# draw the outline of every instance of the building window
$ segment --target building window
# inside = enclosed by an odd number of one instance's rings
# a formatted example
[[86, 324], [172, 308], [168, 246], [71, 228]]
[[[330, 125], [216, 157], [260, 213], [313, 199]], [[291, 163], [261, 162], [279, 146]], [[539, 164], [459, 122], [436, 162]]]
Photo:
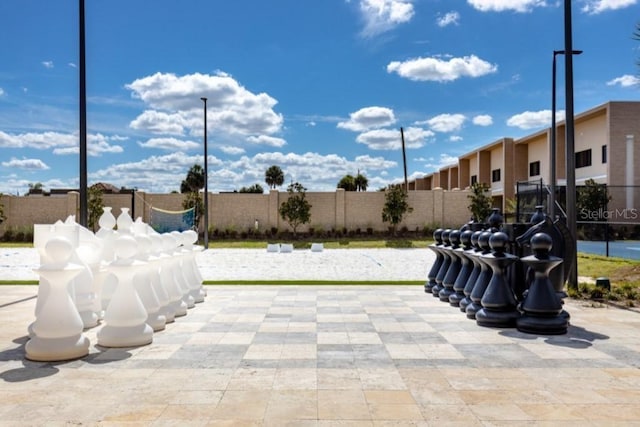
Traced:
[[492, 170], [492, 182], [499, 182], [501, 179], [501, 170], [499, 169], [494, 169], [496, 170]]
[[592, 162], [592, 158], [591, 154], [592, 150], [588, 149], [580, 152], [575, 153], [575, 167], [578, 168], [586, 167], [591, 166]]
[[607, 145], [602, 145], [602, 162], [603, 164], [607, 163]]
[[472, 175], [471, 178], [471, 185], [473, 185], [477, 183], [477, 175]]
[[529, 165], [529, 176], [531, 177], [540, 175], [540, 161], [534, 161], [536, 162], [531, 162]]

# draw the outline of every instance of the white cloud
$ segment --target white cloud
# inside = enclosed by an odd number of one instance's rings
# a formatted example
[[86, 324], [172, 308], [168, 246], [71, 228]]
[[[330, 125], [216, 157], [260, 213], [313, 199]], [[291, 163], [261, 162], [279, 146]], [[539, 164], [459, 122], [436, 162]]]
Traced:
[[[525, 130], [535, 128], [549, 127], [551, 123], [551, 110], [542, 110], [535, 112], [527, 111], [510, 117], [507, 121], [507, 126], [517, 127]], [[565, 116], [565, 110], [556, 111], [556, 121], [563, 120]]]
[[[105, 153], [116, 154], [124, 151], [121, 145], [113, 145], [109, 142], [113, 140], [113, 137], [109, 137], [101, 134], [89, 134], [87, 137], [87, 155], [94, 157], [98, 157]], [[73, 146], [53, 149], [53, 154], [60, 155], [79, 154], [79, 146], [76, 142]], [[116, 141], [122, 138], [116, 137]]]
[[32, 148], [45, 150], [57, 147], [70, 147], [78, 144], [79, 139], [77, 134], [66, 134], [55, 132], [46, 132], [38, 133], [32, 132], [20, 134], [10, 134], [0, 131], [0, 147], [5, 148]]
[[191, 135], [202, 134], [203, 112], [204, 105], [200, 98], [207, 97], [207, 116], [209, 129], [228, 135], [270, 135], [280, 131], [283, 123], [283, 116], [272, 109], [278, 102], [266, 93], [252, 93], [227, 74], [220, 72], [214, 75], [202, 74], [198, 73], [180, 76], [169, 73], [159, 73], [135, 80], [125, 87], [132, 91], [132, 96], [145, 102], [156, 114], [147, 111], [130, 124], [137, 129], [149, 129], [157, 133], [168, 133], [177, 134], [189, 128]]
[[286, 145], [286, 141], [281, 138], [264, 135], [257, 136], [249, 136], [247, 139], [248, 142], [259, 145], [263, 145], [275, 147], [281, 147]]
[[9, 168], [15, 169], [30, 170], [46, 170], [51, 169], [42, 160], [38, 159], [19, 159], [13, 158], [9, 161], [2, 162], [2, 166]]
[[[158, 156], [153, 156], [134, 162], [115, 164], [90, 174], [90, 180], [98, 182], [115, 182], [122, 186], [153, 192], [169, 192], [179, 190], [180, 182], [185, 178], [189, 168], [196, 164], [202, 164], [202, 155], [190, 155], [180, 152], [175, 152]], [[209, 156], [208, 161], [209, 166], [217, 167], [221, 166], [221, 161], [213, 156]]]
[[145, 111], [132, 121], [129, 126], [134, 129], [147, 131], [158, 134], [183, 135], [185, 130], [186, 120], [180, 113], [170, 114], [153, 110]]
[[220, 151], [221, 151], [226, 154], [231, 155], [235, 155], [244, 154], [245, 150], [244, 149], [239, 147], [233, 146], [224, 145], [219, 147]]
[[[216, 191], [230, 191], [258, 183], [264, 186], [264, 174], [268, 167], [274, 164], [279, 165], [285, 173], [287, 183], [292, 179], [301, 183], [307, 187], [313, 186], [309, 191], [332, 191], [341, 177], [348, 173], [354, 174], [359, 170], [370, 179], [370, 189], [375, 189], [377, 184], [384, 185], [381, 177], [389, 170], [398, 166], [397, 162], [388, 160], [383, 157], [365, 155], [350, 159], [334, 154], [323, 155], [309, 152], [303, 154], [275, 152], [262, 152], [251, 157], [247, 156], [225, 161], [209, 155], [209, 177], [210, 187], [214, 182]], [[170, 192], [179, 189], [179, 185], [192, 165], [202, 163], [202, 155], [186, 155], [182, 151], [159, 156], [154, 156], [138, 161], [112, 165], [90, 175], [90, 180], [117, 183], [118, 186], [133, 187], [150, 192]]]
[[530, 12], [534, 8], [547, 6], [547, 2], [544, 0], [467, 0], [468, 3], [474, 8], [480, 11], [485, 12], [494, 11], [498, 12], [507, 11], [513, 11], [522, 13], [525, 12]]
[[464, 139], [460, 136], [456, 135], [453, 135], [449, 137], [449, 141], [454, 142], [459, 142], [463, 140]]
[[192, 141], [187, 141], [174, 138], [151, 138], [144, 142], [138, 144], [142, 147], [160, 149], [173, 151], [174, 150], [194, 150], [202, 147], [203, 144]]
[[460, 15], [459, 13], [455, 11], [451, 11], [442, 16], [438, 16], [437, 21], [437, 25], [440, 27], [445, 27], [451, 25], [459, 25]]
[[[19, 134], [10, 134], [0, 131], [0, 147], [5, 148], [30, 148], [42, 150], [47, 150], [52, 149], [54, 154], [64, 155], [78, 153], [79, 149], [79, 137], [77, 133], [69, 133], [67, 134], [55, 132], [29, 133]], [[87, 137], [87, 150], [89, 155], [94, 156], [98, 156], [103, 153], [119, 153], [123, 151], [122, 147], [118, 145], [113, 145], [109, 142], [122, 140], [122, 137], [114, 136], [109, 137], [101, 134], [89, 134]]]
[[462, 77], [469, 77], [474, 78], [497, 72], [498, 66], [481, 59], [474, 55], [460, 57], [454, 57], [446, 60], [439, 57], [416, 58], [407, 60], [402, 62], [398, 61], [394, 61], [388, 64], [387, 71], [389, 73], [395, 72], [402, 77], [415, 81], [429, 81], [444, 82], [453, 81]]
[[640, 84], [640, 78], [632, 75], [623, 75], [623, 76], [615, 78], [611, 80], [606, 83], [608, 86], [612, 86], [619, 85], [622, 87], [629, 87], [636, 86]]
[[586, 0], [584, 5], [581, 11], [591, 14], [596, 14], [610, 10], [614, 10], [623, 8], [631, 6], [637, 4], [639, 0]]
[[431, 162], [425, 164], [425, 167], [430, 169], [436, 171], [446, 166], [458, 163], [458, 158], [445, 153], [441, 153], [438, 160], [432, 158], [428, 160]]
[[70, 62], [69, 61], [68, 66], [75, 69], [76, 67], [77, 69], [77, 65], [74, 63]]
[[417, 122], [415, 123], [419, 125], [427, 124], [434, 131], [443, 133], [450, 132], [459, 131], [466, 120], [466, 117], [462, 114], [441, 114], [425, 121]]
[[493, 120], [492, 116], [488, 115], [478, 115], [474, 117], [473, 117], [472, 121], [474, 125], [481, 126], [489, 126], [493, 124]]
[[42, 61], [41, 63], [44, 67], [49, 69], [54, 68], [54, 64], [53, 61]]
[[364, 21], [364, 28], [360, 34], [364, 37], [372, 37], [391, 30], [399, 25], [410, 21], [414, 15], [414, 8], [410, 0], [360, 0], [359, 5], [361, 14]]
[[[367, 145], [369, 149], [376, 150], [399, 150], [402, 146], [401, 134], [399, 130], [389, 129], [375, 129], [360, 134], [355, 140], [359, 143]], [[410, 127], [404, 130], [405, 148], [418, 148], [422, 147], [426, 144], [428, 139], [435, 135], [432, 131], [423, 129], [418, 127]]]
[[380, 128], [394, 124], [396, 121], [393, 110], [383, 107], [372, 106], [363, 108], [355, 112], [350, 114], [350, 119], [347, 121], [339, 122], [337, 127], [357, 132], [366, 131], [372, 129]]

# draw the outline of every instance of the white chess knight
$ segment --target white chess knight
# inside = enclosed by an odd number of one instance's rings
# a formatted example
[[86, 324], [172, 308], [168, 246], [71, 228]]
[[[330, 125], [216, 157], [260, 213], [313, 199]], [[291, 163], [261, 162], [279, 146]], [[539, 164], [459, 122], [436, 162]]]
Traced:
[[116, 238], [114, 242], [114, 251], [116, 258], [108, 267], [109, 271], [116, 277], [118, 282], [104, 315], [104, 326], [97, 332], [98, 344], [105, 347], [125, 347], [146, 345], [151, 343], [153, 339], [153, 328], [146, 323], [148, 314], [143, 303], [134, 286], [133, 282], [135, 274], [141, 267], [142, 263], [135, 258], [138, 251], [138, 244], [133, 236], [125, 233]]
[[195, 303], [203, 303], [206, 293], [202, 285], [203, 280], [198, 269], [196, 261], [196, 253], [200, 251], [203, 248], [193, 245], [197, 242], [198, 236], [196, 232], [192, 230], [186, 230], [181, 233], [181, 239], [183, 247], [183, 259], [182, 263], [189, 286], [191, 296], [194, 298]]
[[91, 231], [75, 222], [75, 217], [69, 217], [65, 222], [66, 225], [75, 226], [78, 230], [78, 243], [72, 258], [72, 263], [83, 265], [83, 271], [73, 280], [72, 287], [75, 297], [75, 302], [84, 325], [84, 329], [93, 327], [98, 324], [100, 308], [99, 305], [99, 281], [101, 280], [100, 273], [102, 258], [103, 242], [94, 235]]
[[140, 250], [137, 257], [142, 263], [134, 277], [134, 286], [139, 295], [144, 306], [147, 312], [147, 318], [146, 322], [153, 328], [154, 332], [165, 329], [166, 322], [166, 318], [162, 312], [162, 305], [152, 281], [156, 279], [156, 272], [157, 266], [151, 257], [150, 253], [153, 243], [151, 238], [144, 234], [134, 234], [134, 237], [138, 243]]
[[64, 237], [58, 236], [49, 239], [43, 246], [42, 252], [44, 256], [45, 263], [35, 271], [47, 284], [46, 295], [36, 313], [36, 321], [31, 325], [32, 335], [25, 348], [27, 359], [38, 361], [61, 361], [79, 358], [88, 354], [90, 342], [88, 338], [83, 335], [83, 322], [73, 301], [69, 289], [71, 281], [83, 271], [84, 267], [70, 262], [74, 253], [74, 247], [70, 240]]
[[176, 267], [174, 259], [174, 252], [176, 245], [175, 238], [168, 233], [161, 234], [162, 243], [161, 264], [160, 275], [162, 284], [167, 291], [170, 301], [170, 305], [175, 317], [186, 316], [188, 307], [183, 298], [187, 290], [183, 291], [179, 278], [175, 271]]

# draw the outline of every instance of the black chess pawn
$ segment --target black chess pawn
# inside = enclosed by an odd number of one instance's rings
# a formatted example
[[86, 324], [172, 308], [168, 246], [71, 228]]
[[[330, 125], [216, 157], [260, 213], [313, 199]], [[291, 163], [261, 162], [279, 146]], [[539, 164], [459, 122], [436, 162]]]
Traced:
[[443, 283], [444, 277], [445, 277], [451, 263], [451, 258], [449, 254], [450, 244], [449, 239], [449, 235], [452, 230], [450, 229], [445, 229], [442, 233], [442, 241], [443, 243], [440, 249], [443, 256], [443, 260], [438, 272], [436, 276], [436, 285], [432, 289], [432, 293], [434, 297], [439, 298], [439, 292], [444, 288]]
[[444, 256], [440, 251], [441, 246], [443, 245], [442, 236], [443, 229], [439, 228], [433, 232], [434, 243], [427, 247], [434, 252], [436, 256], [436, 258], [427, 276], [427, 281], [424, 286], [425, 293], [432, 293], [432, 288], [437, 285], [436, 278], [438, 272], [442, 264]]
[[451, 261], [449, 268], [443, 280], [443, 289], [441, 289], [438, 296], [441, 301], [449, 303], [449, 298], [454, 292], [453, 287], [461, 268], [462, 264], [461, 260], [458, 254], [460, 245], [460, 230], [452, 230], [449, 235], [450, 247], [449, 254]]
[[493, 252], [481, 256], [483, 261], [492, 269], [492, 276], [481, 300], [482, 307], [476, 314], [476, 322], [481, 326], [508, 328], [516, 326], [516, 320], [519, 316], [516, 299], [511, 287], [506, 279], [506, 269], [519, 258], [505, 252], [506, 246], [508, 242], [508, 236], [502, 232], [496, 232], [491, 235], [489, 242], [491, 248]]
[[489, 231], [485, 231], [478, 237], [478, 244], [482, 250], [481, 254], [475, 258], [480, 265], [481, 269], [470, 296], [471, 303], [467, 306], [465, 310], [467, 318], [471, 319], [475, 319], [476, 314], [482, 307], [481, 300], [492, 276], [492, 271], [488, 264], [484, 261], [482, 255], [490, 254], [490, 249], [489, 240], [492, 233]]
[[551, 335], [566, 334], [569, 323], [569, 315], [562, 309], [562, 302], [549, 278], [549, 272], [564, 261], [560, 258], [549, 254], [553, 244], [551, 237], [545, 233], [537, 233], [529, 240], [534, 254], [521, 259], [522, 262], [534, 271], [534, 277], [522, 303], [520, 309], [523, 313], [516, 323], [517, 328], [520, 332]]
[[474, 267], [473, 263], [466, 252], [472, 249], [471, 241], [471, 237], [473, 233], [470, 229], [466, 230], [461, 232], [460, 237], [460, 241], [462, 246], [456, 249], [456, 253], [460, 260], [462, 265], [461, 266], [460, 271], [454, 283], [453, 288], [454, 293], [450, 295], [449, 300], [451, 306], [458, 307], [461, 300], [465, 297], [464, 292], [464, 288], [469, 277]]
[[472, 265], [472, 269], [470, 274], [465, 283], [463, 291], [464, 296], [459, 303], [459, 307], [462, 312], [466, 312], [466, 308], [471, 302], [470, 295], [475, 285], [481, 270], [481, 264], [476, 258], [481, 254], [482, 250], [479, 245], [478, 241], [479, 237], [482, 233], [482, 231], [474, 231], [471, 236], [471, 249], [467, 250], [466, 254]]

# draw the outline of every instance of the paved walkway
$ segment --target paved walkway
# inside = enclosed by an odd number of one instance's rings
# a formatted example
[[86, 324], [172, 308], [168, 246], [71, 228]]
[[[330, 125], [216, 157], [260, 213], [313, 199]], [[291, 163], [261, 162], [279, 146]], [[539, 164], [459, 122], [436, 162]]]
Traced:
[[[26, 330], [33, 320], [37, 286], [0, 286], [0, 426], [84, 425], [187, 426], [493, 426], [507, 425], [618, 426], [640, 425], [640, 313], [568, 300], [565, 307], [572, 317], [569, 332], [562, 336], [531, 336], [512, 329], [483, 329], [456, 309], [424, 293], [422, 286], [295, 286], [207, 286], [208, 298], [154, 336], [152, 344], [134, 348], [105, 348], [96, 345], [99, 326], [85, 332], [91, 343], [89, 356], [63, 363], [42, 363], [25, 360]], [[197, 258], [206, 280], [287, 280], [423, 280], [433, 257], [425, 248], [412, 250], [326, 250], [322, 252], [299, 251], [289, 254], [271, 254], [257, 250], [209, 250]], [[38, 256], [33, 250], [0, 250], [0, 280], [29, 278]]]
[[98, 327], [85, 332], [92, 344], [87, 358], [63, 363], [39, 363], [25, 360], [26, 327], [33, 320], [36, 286], [2, 286], [0, 297], [0, 426], [82, 425], [191, 426], [492, 426], [507, 425], [618, 426], [640, 425], [640, 314], [570, 301], [565, 304], [573, 319], [567, 335], [546, 337], [519, 333], [515, 330], [482, 328], [459, 311], [424, 293], [421, 286], [207, 286], [208, 298], [157, 334], [150, 345], [136, 348], [111, 349], [95, 346]]

